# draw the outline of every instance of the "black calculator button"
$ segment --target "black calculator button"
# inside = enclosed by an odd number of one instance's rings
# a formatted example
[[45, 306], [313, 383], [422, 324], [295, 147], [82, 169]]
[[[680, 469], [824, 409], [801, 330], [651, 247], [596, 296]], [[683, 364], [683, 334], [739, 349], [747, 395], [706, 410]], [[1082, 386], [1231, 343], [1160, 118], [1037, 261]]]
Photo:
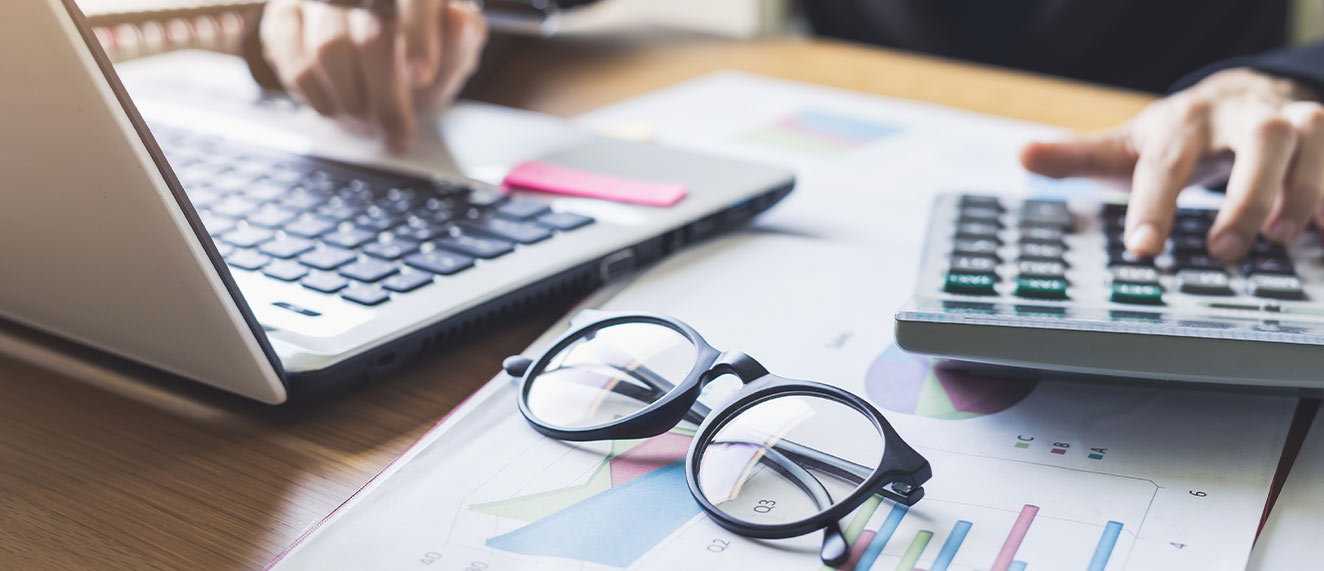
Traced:
[[1213, 209], [1179, 208], [1175, 214], [1175, 218], [1180, 218], [1200, 220], [1211, 224], [1216, 217], [1218, 211]]
[[1125, 215], [1128, 209], [1128, 204], [1124, 203], [1109, 203], [1103, 205], [1102, 210], [1103, 215], [1107, 216], [1112, 215]]
[[1061, 261], [1065, 253], [1065, 249], [1063, 246], [1043, 243], [1026, 243], [1020, 245], [1020, 258], [1024, 259]]
[[974, 207], [989, 208], [1003, 213], [1006, 209], [1002, 206], [999, 198], [995, 196], [983, 195], [962, 195], [959, 204], [960, 208]]
[[1062, 246], [1065, 234], [1061, 228], [1049, 226], [1028, 226], [1021, 229], [1020, 241], [1023, 243], [1040, 243]]
[[1109, 267], [1123, 265], [1149, 267], [1154, 267], [1154, 262], [1153, 258], [1140, 257], [1129, 251], [1123, 250], [1118, 251], [1109, 251]]
[[996, 225], [979, 222], [967, 222], [958, 224], [956, 233], [956, 237], [962, 239], [987, 239], [1002, 243], [998, 237], [999, 227]]
[[1102, 218], [1102, 225], [1105, 231], [1110, 232], [1114, 232], [1121, 233], [1125, 228], [1125, 224], [1126, 216], [1124, 212], [1116, 214], [1111, 214], [1105, 213]]
[[1204, 237], [1208, 232], [1212, 223], [1203, 219], [1184, 217], [1179, 217], [1174, 219], [1174, 223], [1171, 232], [1175, 236], [1193, 236]]
[[1273, 258], [1286, 259], [1288, 255], [1286, 248], [1282, 245], [1269, 242], [1260, 237], [1255, 240], [1248, 256], [1253, 259], [1264, 258]]
[[1015, 295], [1020, 297], [1036, 299], [1067, 299], [1067, 286], [1065, 280], [1057, 279], [1045, 279], [1022, 277], [1017, 279]]
[[1179, 254], [1174, 257], [1174, 266], [1179, 270], [1193, 269], [1194, 270], [1214, 270], [1221, 271], [1225, 269], [1225, 264], [1222, 260], [1206, 254]]
[[1205, 235], [1177, 235], [1172, 238], [1172, 251], [1176, 254], [1207, 254], [1207, 244]]
[[994, 287], [995, 281], [992, 276], [985, 274], [969, 274], [952, 272], [947, 275], [944, 287], [944, 291], [955, 294], [972, 295], [997, 295]]
[[986, 207], [973, 206], [969, 207], [962, 207], [959, 212], [958, 223], [981, 223], [994, 225], [999, 228], [1003, 227], [1000, 219], [1001, 211], [997, 209]]
[[1150, 285], [1119, 283], [1113, 283], [1111, 291], [1111, 301], [1118, 303], [1146, 305], [1162, 305], [1162, 289], [1156, 285]]
[[1023, 203], [1021, 216], [1023, 225], [1044, 226], [1051, 226], [1059, 228], [1065, 231], [1070, 229], [1072, 225], [1072, 216], [1065, 202], [1052, 200], [1028, 200]]
[[1226, 272], [1219, 270], [1182, 269], [1178, 271], [1175, 278], [1178, 290], [1183, 293], [1198, 295], [1217, 295], [1224, 296], [1233, 294], [1230, 284], [1230, 280]]
[[950, 271], [955, 273], [972, 274], [983, 274], [996, 276], [996, 269], [999, 264], [998, 259], [990, 256], [952, 256], [950, 264]]
[[996, 256], [999, 245], [997, 241], [986, 239], [958, 239], [954, 241], [952, 254], [956, 255], [987, 256], [996, 258]]
[[1295, 269], [1290, 259], [1283, 257], [1269, 257], [1267, 258], [1257, 258], [1247, 261], [1242, 268], [1244, 274], [1248, 276], [1260, 274], [1275, 274], [1291, 276], [1295, 274]]
[[1017, 265], [1018, 273], [1019, 277], [1026, 278], [1036, 278], [1061, 280], [1065, 278], [1066, 265], [1059, 261], [1035, 260], [1020, 260]]
[[1153, 285], [1157, 286], [1159, 283], [1159, 273], [1154, 267], [1144, 266], [1117, 265], [1110, 268], [1113, 283], [1118, 283], [1144, 285]]
[[1248, 292], [1254, 296], [1266, 298], [1294, 300], [1304, 299], [1305, 295], [1299, 279], [1295, 276], [1270, 274], [1258, 274], [1248, 277]]

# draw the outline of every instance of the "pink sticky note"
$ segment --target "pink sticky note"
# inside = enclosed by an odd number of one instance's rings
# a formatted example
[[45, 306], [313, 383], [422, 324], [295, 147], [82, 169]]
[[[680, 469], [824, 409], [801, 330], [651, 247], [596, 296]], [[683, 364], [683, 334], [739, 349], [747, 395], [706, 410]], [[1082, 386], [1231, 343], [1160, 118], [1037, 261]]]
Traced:
[[647, 181], [607, 175], [536, 161], [528, 161], [518, 165], [504, 178], [504, 185], [511, 187], [574, 196], [653, 206], [672, 206], [688, 194], [687, 188], [681, 184]]

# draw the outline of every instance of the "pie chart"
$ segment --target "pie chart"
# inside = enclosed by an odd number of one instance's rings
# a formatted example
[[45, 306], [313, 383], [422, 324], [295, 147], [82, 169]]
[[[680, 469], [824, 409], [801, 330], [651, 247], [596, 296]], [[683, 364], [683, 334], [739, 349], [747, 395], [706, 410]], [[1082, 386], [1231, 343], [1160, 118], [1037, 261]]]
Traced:
[[1006, 378], [973, 374], [967, 371], [945, 368], [930, 358], [908, 354], [895, 345], [890, 345], [872, 364], [866, 374], [866, 392], [873, 403], [889, 411], [945, 420], [963, 420], [1001, 412], [1019, 403], [1034, 390], [1037, 380]]

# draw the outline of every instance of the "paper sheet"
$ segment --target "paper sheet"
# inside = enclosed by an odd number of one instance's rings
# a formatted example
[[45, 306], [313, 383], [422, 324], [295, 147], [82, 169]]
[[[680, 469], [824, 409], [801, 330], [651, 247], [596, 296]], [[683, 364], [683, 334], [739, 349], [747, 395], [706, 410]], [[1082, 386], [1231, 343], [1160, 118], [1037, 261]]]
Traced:
[[[1099, 192], [1091, 185], [1037, 181], [1018, 168], [1014, 151], [1026, 138], [1054, 133], [1052, 129], [916, 104], [734, 74], [719, 74], [590, 114], [582, 122], [592, 126], [645, 121], [655, 125], [661, 142], [796, 166], [800, 183], [793, 197], [747, 232], [680, 253], [649, 271], [605, 303], [605, 307], [666, 313], [688, 321], [718, 348], [746, 351], [779, 375], [831, 383], [868, 398], [934, 466], [926, 498], [910, 509], [873, 501], [843, 521], [855, 547], [856, 569], [1079, 569], [1240, 569], [1245, 567], [1295, 399], [1174, 388], [980, 378], [932, 368], [928, 360], [904, 354], [892, 345], [893, 312], [910, 297], [929, 200], [939, 190], [1065, 195]], [[769, 542], [740, 538], [714, 525], [691, 500], [680, 465], [688, 439], [677, 431], [647, 441], [570, 445], [539, 436], [517, 413], [510, 380], [500, 377], [443, 429], [435, 431], [288, 554], [277, 569], [369, 568], [378, 569], [687, 569], [710, 568], [817, 569], [818, 535]]]

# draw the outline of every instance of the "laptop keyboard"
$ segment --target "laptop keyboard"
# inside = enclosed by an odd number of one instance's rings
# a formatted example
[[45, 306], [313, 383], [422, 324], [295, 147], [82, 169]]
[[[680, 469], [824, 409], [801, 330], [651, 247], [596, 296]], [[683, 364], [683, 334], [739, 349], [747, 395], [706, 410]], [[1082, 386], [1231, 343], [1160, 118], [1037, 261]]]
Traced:
[[429, 286], [440, 279], [480, 267], [479, 261], [518, 253], [520, 246], [541, 242], [594, 223], [593, 218], [569, 212], [555, 212], [542, 203], [505, 197], [500, 191], [434, 181], [402, 174], [272, 151], [178, 129], [153, 126], [153, 132], [227, 265], [286, 282], [297, 282], [306, 288], [368, 306], [380, 305], [401, 294]]

